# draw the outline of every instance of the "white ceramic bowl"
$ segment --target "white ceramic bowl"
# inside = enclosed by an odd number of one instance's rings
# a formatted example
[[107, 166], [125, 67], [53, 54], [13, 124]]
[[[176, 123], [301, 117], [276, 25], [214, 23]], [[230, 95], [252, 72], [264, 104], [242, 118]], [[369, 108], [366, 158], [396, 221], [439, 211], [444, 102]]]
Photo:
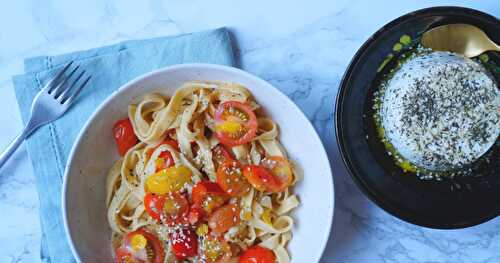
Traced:
[[64, 222], [68, 241], [76, 259], [81, 262], [106, 263], [113, 262], [110, 251], [110, 229], [106, 218], [105, 195], [105, 181], [108, 170], [119, 157], [115, 148], [112, 132], [112, 127], [116, 120], [126, 117], [128, 105], [148, 92], [155, 91], [169, 95], [184, 82], [194, 80], [214, 80], [238, 82], [246, 86], [270, 116], [280, 126], [280, 139], [294, 163], [304, 171], [304, 179], [297, 184], [294, 191], [299, 197], [301, 204], [293, 213], [296, 223], [293, 229], [293, 238], [288, 246], [293, 262], [315, 262], [319, 261], [329, 236], [334, 210], [334, 189], [329, 161], [320, 139], [309, 121], [292, 101], [271, 85], [263, 80], [236, 68], [207, 64], [184, 64], [161, 69], [132, 80], [110, 96], [93, 114], [78, 137], [69, 156], [64, 182], [62, 199]]

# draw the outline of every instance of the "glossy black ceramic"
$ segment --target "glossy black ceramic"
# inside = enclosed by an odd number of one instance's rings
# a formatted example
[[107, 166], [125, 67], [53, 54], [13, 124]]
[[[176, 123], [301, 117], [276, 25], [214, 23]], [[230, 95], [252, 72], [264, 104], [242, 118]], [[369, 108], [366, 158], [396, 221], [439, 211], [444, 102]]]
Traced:
[[[438, 181], [433, 180], [429, 181], [419, 179], [413, 174], [403, 172], [393, 161], [375, 134], [375, 129], [371, 117], [371, 99], [380, 75], [377, 70], [388, 54], [392, 52], [393, 45], [399, 41], [401, 36], [407, 34], [414, 40], [423, 32], [436, 26], [453, 23], [466, 23], [474, 25], [485, 31], [495, 43], [500, 43], [500, 21], [495, 17], [475, 10], [457, 7], [434, 7], [413, 12], [403, 16], [387, 24], [366, 41], [353, 58], [343, 78], [337, 96], [335, 112], [335, 123], [337, 140], [343, 160], [351, 176], [355, 182], [367, 196], [385, 210], [397, 217], [411, 223], [432, 228], [450, 229], [467, 227], [487, 221], [500, 214], [500, 173], [499, 140], [490, 152], [490, 162], [473, 167], [472, 176], [460, 177]], [[500, 66], [500, 57], [496, 54], [489, 55]]]

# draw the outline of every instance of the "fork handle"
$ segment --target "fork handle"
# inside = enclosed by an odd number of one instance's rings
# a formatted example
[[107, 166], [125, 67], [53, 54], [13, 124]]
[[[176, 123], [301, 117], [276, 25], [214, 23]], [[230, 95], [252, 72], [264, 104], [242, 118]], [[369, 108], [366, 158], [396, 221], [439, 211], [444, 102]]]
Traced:
[[10, 157], [24, 140], [35, 130], [40, 126], [36, 125], [30, 120], [26, 126], [22, 131], [8, 146], [0, 156], [0, 169], [4, 164]]

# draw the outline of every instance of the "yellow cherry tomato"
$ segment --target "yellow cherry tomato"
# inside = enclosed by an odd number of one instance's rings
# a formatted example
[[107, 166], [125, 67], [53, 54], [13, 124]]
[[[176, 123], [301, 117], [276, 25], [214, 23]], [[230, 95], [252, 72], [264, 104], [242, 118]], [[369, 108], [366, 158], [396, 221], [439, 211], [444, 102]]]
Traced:
[[146, 180], [146, 192], [152, 193], [160, 195], [179, 191], [187, 184], [191, 184], [192, 182], [191, 178], [192, 174], [190, 170], [185, 166], [180, 166], [176, 167], [171, 167], [162, 170], [150, 176]]

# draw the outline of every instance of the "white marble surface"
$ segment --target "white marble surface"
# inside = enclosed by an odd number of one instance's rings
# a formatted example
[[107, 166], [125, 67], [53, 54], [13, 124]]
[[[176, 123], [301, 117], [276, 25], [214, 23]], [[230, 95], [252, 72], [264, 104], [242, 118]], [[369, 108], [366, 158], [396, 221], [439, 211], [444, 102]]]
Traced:
[[[168, 35], [226, 26], [232, 30], [237, 39], [242, 67], [274, 84], [294, 100], [311, 119], [326, 145], [333, 161], [337, 200], [333, 229], [323, 262], [371, 262], [375, 263], [412, 262], [476, 262], [489, 263], [500, 262], [500, 219], [496, 219], [479, 226], [462, 230], [440, 231], [417, 227], [398, 220], [371, 203], [353, 184], [341, 165], [333, 138], [332, 119], [333, 100], [341, 77], [350, 58], [367, 37], [385, 23], [407, 12], [432, 5], [457, 5], [473, 7], [500, 17], [500, 3], [496, 0], [468, 1], [443, 1], [403, 0], [395, 1], [327, 0], [315, 1], [283, 0], [267, 1], [263, 0], [243, 1], [219, 0], [206, 1], [186, 0], [169, 1], [161, 0], [90, 0], [82, 1], [46, 0], [2, 1], [0, 12], [0, 112], [0, 150], [21, 130], [21, 121], [10, 78], [12, 74], [22, 73], [22, 58], [36, 55], [53, 54], [94, 47], [129, 39]], [[38, 218], [38, 203], [33, 172], [26, 150], [22, 147], [0, 173], [0, 262], [39, 262], [40, 228]]]

